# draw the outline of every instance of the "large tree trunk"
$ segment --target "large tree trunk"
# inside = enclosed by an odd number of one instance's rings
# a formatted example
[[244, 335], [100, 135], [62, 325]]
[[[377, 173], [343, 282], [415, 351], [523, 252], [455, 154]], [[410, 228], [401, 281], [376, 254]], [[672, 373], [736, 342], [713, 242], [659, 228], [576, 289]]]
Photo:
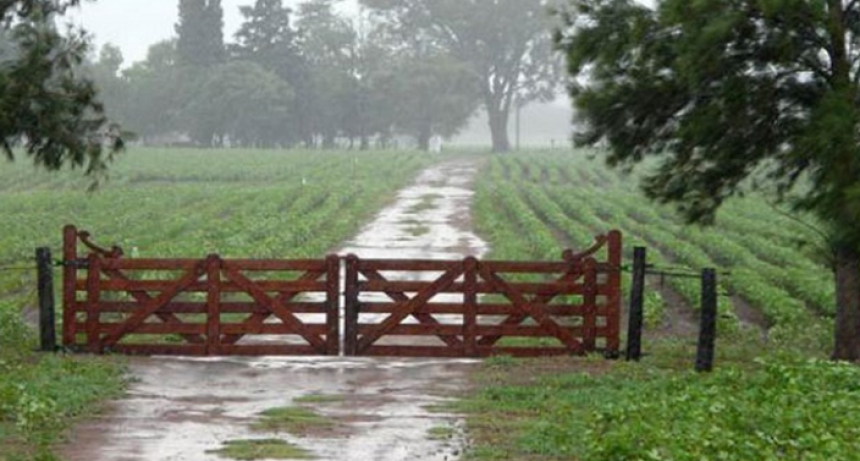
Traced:
[[837, 248], [836, 257], [836, 290], [837, 304], [835, 334], [835, 348], [832, 356], [834, 360], [857, 361], [860, 357], [860, 251], [852, 245], [842, 245]]
[[488, 106], [487, 111], [488, 111], [489, 125], [492, 138], [493, 152], [498, 153], [502, 153], [509, 152], [511, 148], [508, 133], [508, 119], [509, 115], [508, 111], [498, 109]]

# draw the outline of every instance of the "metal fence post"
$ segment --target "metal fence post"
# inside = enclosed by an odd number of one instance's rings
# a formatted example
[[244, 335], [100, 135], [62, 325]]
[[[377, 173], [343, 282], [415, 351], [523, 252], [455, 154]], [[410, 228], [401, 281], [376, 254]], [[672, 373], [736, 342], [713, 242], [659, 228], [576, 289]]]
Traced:
[[39, 306], [40, 342], [40, 350], [46, 352], [54, 352], [57, 348], [55, 325], [55, 307], [52, 260], [50, 249], [45, 247], [36, 249], [37, 277], [37, 282]]
[[701, 323], [697, 351], [696, 363], [695, 368], [697, 372], [710, 372], [713, 368], [714, 353], [716, 333], [717, 301], [717, 288], [716, 271], [713, 269], [703, 269], [701, 279]]
[[626, 360], [631, 361], [638, 361], [641, 357], [641, 344], [643, 324], [644, 296], [645, 274], [647, 266], [647, 251], [645, 247], [634, 247], [633, 269], [628, 326], [628, 332], [626, 356]]

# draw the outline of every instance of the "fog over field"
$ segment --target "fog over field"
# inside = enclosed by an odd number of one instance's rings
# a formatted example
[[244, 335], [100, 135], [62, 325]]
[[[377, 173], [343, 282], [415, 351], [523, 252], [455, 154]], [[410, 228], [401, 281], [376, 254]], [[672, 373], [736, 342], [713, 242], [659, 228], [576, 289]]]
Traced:
[[[101, 47], [108, 43], [118, 46], [122, 51], [127, 64], [145, 59], [147, 50], [150, 45], [175, 35], [175, 25], [178, 18], [177, 2], [170, 0], [108, 0], [110, 1], [83, 2], [80, 7], [72, 10], [68, 19], [73, 23], [84, 28], [92, 34], [96, 45]], [[238, 30], [242, 20], [239, 7], [253, 4], [255, 0], [223, 0], [225, 36], [230, 37]], [[355, 15], [359, 9], [356, 0], [344, 0], [338, 5], [338, 9], [348, 15]], [[295, 8], [302, 0], [285, 0], [284, 5]]]
[[551, 34], [558, 20], [550, 12], [551, 1], [481, 2], [346, 0], [186, 0], [167, 1], [117, 0], [108, 2], [84, 2], [61, 20], [85, 29], [92, 41], [87, 68], [100, 91], [110, 119], [119, 123], [139, 144], [210, 147], [413, 148], [436, 151], [443, 144], [490, 146], [496, 152], [523, 146], [553, 147], [568, 144], [572, 114], [565, 93], [560, 54], [553, 50]]

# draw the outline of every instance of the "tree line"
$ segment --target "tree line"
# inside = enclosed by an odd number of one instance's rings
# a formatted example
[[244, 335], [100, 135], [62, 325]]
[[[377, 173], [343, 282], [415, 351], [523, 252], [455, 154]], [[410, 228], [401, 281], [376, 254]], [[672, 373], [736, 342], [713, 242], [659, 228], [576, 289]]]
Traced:
[[[175, 37], [150, 46], [146, 59], [124, 68], [121, 50], [111, 45], [104, 46], [89, 67], [110, 116], [144, 143], [186, 142], [200, 146], [294, 147], [331, 148], [339, 145], [360, 148], [390, 144], [406, 135], [426, 151], [433, 136], [454, 136], [482, 106], [489, 115], [494, 151], [509, 151], [508, 116], [513, 104], [553, 97], [558, 66], [553, 52], [549, 10], [543, 0], [504, 0], [496, 2], [469, 2], [441, 0], [363, 0], [363, 15], [348, 18], [338, 13], [335, 0], [310, 0], [291, 10], [280, 0], [258, 0], [239, 9], [244, 21], [231, 39], [225, 38], [221, 0], [178, 0], [179, 16]], [[493, 21], [475, 20], [490, 17]]]

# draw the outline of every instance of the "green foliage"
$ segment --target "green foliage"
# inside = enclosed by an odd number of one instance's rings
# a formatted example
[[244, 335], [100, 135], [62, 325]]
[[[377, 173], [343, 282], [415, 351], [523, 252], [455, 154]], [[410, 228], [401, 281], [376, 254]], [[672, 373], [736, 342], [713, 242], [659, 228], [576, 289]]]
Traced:
[[283, 407], [281, 408], [274, 408], [266, 410], [260, 414], [260, 419], [252, 424], [252, 428], [259, 431], [280, 432], [288, 432], [295, 435], [302, 435], [315, 430], [329, 429], [333, 427], [334, 423], [330, 420], [309, 409], [300, 407]]
[[[693, 375], [671, 376], [635, 385], [614, 393], [615, 400], [603, 400], [591, 414], [582, 438], [585, 443], [582, 458], [590, 460], [648, 460], [757, 459], [761, 460], [794, 459], [818, 460], [849, 459], [858, 451], [858, 396], [860, 392], [860, 371], [855, 366], [815, 361], [797, 363], [765, 360], [760, 371], [749, 373], [734, 369], [726, 369], [705, 377]], [[537, 431], [545, 441], [563, 440], [563, 423]], [[564, 413], [551, 418], [562, 423]]]
[[225, 55], [223, 31], [224, 23], [221, 0], [179, 0], [179, 20], [175, 27], [177, 36], [177, 48], [178, 56], [182, 65], [194, 67], [210, 67], [224, 62]]
[[605, 141], [611, 146], [610, 164], [633, 165], [647, 156], [660, 157], [660, 165], [642, 181], [650, 197], [675, 205], [689, 221], [710, 223], [727, 198], [743, 193], [749, 186], [748, 178], [755, 177], [752, 186], [766, 185], [797, 210], [812, 211], [825, 229], [831, 251], [836, 257], [836, 286], [839, 296], [834, 357], [846, 360], [860, 360], [860, 229], [856, 224], [860, 211], [860, 144], [858, 140], [860, 72], [854, 64], [860, 55], [853, 43], [858, 27], [859, 3], [834, 0], [811, 2], [788, 0], [695, 1], [661, 0], [653, 7], [627, 0], [572, 0], [570, 8], [561, 16], [566, 26], [556, 36], [557, 45], [568, 55], [568, 69], [575, 82], [570, 89], [584, 127], [578, 141], [589, 145]]
[[27, 156], [32, 158], [35, 164], [50, 170], [56, 170], [66, 166], [83, 169], [97, 179], [104, 173], [107, 163], [122, 146], [117, 127], [109, 124], [92, 82], [80, 75], [79, 68], [87, 53], [89, 44], [83, 31], [75, 30], [61, 33], [54, 24], [55, 17], [64, 14], [66, 9], [79, 3], [75, 0], [54, 1], [40, 0], [17, 0], [0, 4], [0, 37], [4, 43], [0, 48], [0, 148], [10, 160], [16, 155], [15, 147], [22, 146]]
[[[121, 366], [109, 360], [52, 355], [37, 355], [31, 351], [35, 346], [33, 341], [12, 344], [0, 343], [0, 460], [13, 459], [52, 459], [50, 447], [59, 441], [62, 433], [75, 418], [92, 414], [99, 409], [98, 402], [108, 398], [117, 396], [124, 386]], [[9, 318], [8, 311], [0, 311], [0, 333], [5, 333], [16, 323]], [[27, 327], [18, 324], [19, 331], [27, 331]]]
[[226, 441], [221, 449], [207, 451], [207, 453], [216, 454], [224, 458], [240, 460], [260, 460], [264, 459], [291, 460], [299, 460], [316, 459], [309, 451], [279, 439], [250, 439], [248, 440], [232, 440]]
[[[469, 436], [477, 441], [467, 454], [467, 459], [503, 460], [508, 459], [608, 461], [624, 460], [831, 459], [852, 459], [857, 450], [858, 421], [857, 415], [860, 369], [850, 365], [794, 358], [784, 355], [755, 360], [747, 359], [739, 366], [721, 366], [713, 374], [699, 374], [662, 365], [656, 355], [639, 364], [614, 363], [595, 374], [575, 370], [589, 366], [581, 359], [571, 359], [568, 370], [534, 377], [528, 384], [518, 384], [529, 365], [507, 370], [486, 369], [480, 379], [484, 386], [457, 406], [468, 415]], [[659, 349], [664, 358], [677, 346]], [[735, 348], [731, 343], [720, 345], [723, 350]]]

